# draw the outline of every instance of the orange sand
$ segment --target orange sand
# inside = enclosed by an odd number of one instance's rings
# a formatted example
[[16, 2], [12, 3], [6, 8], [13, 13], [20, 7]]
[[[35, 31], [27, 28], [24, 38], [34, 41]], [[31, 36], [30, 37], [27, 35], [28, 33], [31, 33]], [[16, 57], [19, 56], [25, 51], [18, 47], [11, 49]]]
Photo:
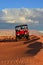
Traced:
[[[5, 41], [5, 42], [1, 41], [0, 43], [0, 65], [43, 65], [43, 36], [41, 36], [31, 35], [30, 38], [30, 40], [26, 41], [28, 40], [24, 40], [26, 39], [20, 41], [20, 40], [16, 42], [17, 41], [10, 41], [12, 42], [8, 41]], [[3, 37], [3, 38], [1, 36], [0, 38], [2, 40], [4, 38], [4, 40], [6, 39], [10, 39], [6, 37], [6, 38]], [[10, 38], [11, 40], [13, 39], [11, 38]]]

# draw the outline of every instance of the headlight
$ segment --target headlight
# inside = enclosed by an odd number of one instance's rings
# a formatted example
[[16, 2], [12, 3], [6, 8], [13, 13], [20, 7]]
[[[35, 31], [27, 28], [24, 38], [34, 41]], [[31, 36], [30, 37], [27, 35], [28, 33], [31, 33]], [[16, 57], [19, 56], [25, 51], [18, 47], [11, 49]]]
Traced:
[[17, 35], [19, 35], [18, 33]]
[[25, 34], [27, 34], [26, 31]]

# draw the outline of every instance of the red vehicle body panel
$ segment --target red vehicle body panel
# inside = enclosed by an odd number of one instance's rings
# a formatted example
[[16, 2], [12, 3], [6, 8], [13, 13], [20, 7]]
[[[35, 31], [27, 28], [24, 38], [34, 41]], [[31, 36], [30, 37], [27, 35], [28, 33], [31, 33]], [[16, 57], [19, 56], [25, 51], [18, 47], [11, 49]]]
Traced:
[[19, 34], [23, 34], [28, 33], [28, 30], [23, 31], [25, 30], [19, 30], [21, 31], [17, 31], [16, 34], [18, 35]]

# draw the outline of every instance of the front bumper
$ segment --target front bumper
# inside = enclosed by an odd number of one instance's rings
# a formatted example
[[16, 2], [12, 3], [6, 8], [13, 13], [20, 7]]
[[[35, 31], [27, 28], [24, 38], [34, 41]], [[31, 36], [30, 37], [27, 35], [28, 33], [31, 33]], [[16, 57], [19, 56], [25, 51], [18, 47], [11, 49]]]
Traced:
[[24, 38], [30, 35], [26, 34], [19, 34], [21, 35], [16, 35], [16, 37], [20, 38]]

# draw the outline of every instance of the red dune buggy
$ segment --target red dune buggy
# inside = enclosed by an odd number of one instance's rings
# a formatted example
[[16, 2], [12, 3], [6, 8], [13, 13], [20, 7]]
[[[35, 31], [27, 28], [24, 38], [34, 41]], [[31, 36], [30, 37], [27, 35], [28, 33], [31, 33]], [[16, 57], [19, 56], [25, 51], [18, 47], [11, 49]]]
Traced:
[[26, 23], [25, 25], [21, 25], [15, 26], [16, 36], [16, 41], [19, 39], [26, 38], [28, 41], [29, 37], [29, 33], [28, 26]]

